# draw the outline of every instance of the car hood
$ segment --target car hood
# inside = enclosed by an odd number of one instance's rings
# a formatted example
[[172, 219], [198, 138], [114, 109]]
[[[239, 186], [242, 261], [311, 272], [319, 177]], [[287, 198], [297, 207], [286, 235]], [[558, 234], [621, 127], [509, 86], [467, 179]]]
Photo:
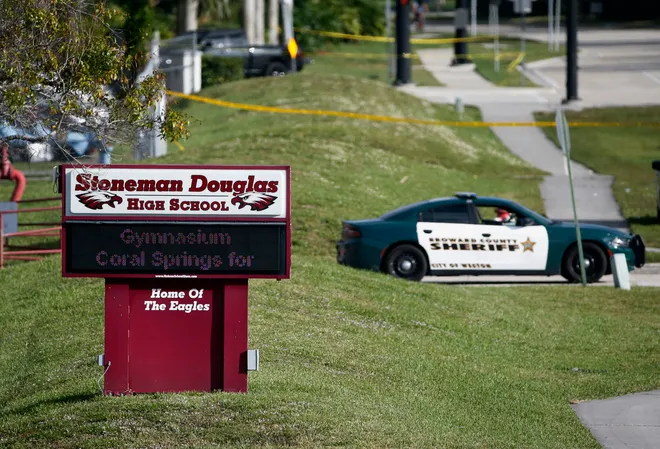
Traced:
[[[630, 237], [630, 234], [621, 231], [615, 228], [600, 225], [585, 223], [580, 223], [580, 231], [593, 231], [603, 233], [608, 233], [613, 236], [626, 237]], [[574, 223], [570, 221], [558, 221], [553, 223], [549, 226], [574, 229], [575, 227]]]

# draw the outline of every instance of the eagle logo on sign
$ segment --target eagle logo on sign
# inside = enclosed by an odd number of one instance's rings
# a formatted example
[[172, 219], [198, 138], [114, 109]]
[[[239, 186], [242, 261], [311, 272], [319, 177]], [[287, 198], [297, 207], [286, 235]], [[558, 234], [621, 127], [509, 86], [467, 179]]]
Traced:
[[277, 197], [268, 194], [256, 192], [250, 192], [246, 193], [235, 195], [231, 202], [232, 205], [238, 205], [239, 210], [245, 208], [243, 207], [249, 206], [252, 211], [262, 211], [268, 208], [273, 204]]
[[80, 202], [90, 209], [97, 210], [101, 210], [106, 204], [114, 209], [115, 204], [120, 204], [124, 201], [121, 197], [115, 194], [101, 191], [91, 191], [85, 193], [76, 195]]

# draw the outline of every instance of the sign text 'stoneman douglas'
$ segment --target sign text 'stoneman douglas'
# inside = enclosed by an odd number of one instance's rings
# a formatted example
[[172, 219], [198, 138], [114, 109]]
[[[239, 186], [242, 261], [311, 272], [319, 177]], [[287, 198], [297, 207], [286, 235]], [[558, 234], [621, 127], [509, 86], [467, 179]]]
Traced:
[[64, 182], [66, 191], [65, 206], [65, 216], [70, 217], [82, 216], [109, 217], [129, 216], [134, 217], [146, 216], [211, 217], [252, 217], [287, 218], [288, 173], [286, 169], [274, 168], [240, 169], [206, 168], [202, 167], [191, 169], [163, 168], [156, 170], [146, 170], [142, 168], [116, 167], [98, 167], [83, 170], [71, 167], [65, 169]]

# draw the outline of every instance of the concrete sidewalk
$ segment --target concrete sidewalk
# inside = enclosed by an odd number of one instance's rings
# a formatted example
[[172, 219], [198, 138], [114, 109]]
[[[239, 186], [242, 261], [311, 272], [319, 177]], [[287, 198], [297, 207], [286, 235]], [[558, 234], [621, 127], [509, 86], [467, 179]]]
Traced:
[[607, 449], [655, 449], [660, 448], [660, 390], [646, 392], [627, 395], [604, 400], [598, 400], [574, 404], [572, 407], [585, 426], [589, 429], [594, 437]]
[[[453, 56], [453, 49], [418, 50], [423, 66], [447, 87], [418, 87], [413, 85], [403, 86], [399, 89], [435, 103], [453, 104], [459, 97], [466, 104], [474, 105], [480, 108], [484, 121], [495, 122], [534, 122], [534, 111], [553, 111], [561, 105], [561, 94], [553, 88], [523, 88], [494, 86], [475, 72], [473, 65], [450, 67]], [[573, 219], [572, 206], [569, 197], [569, 184], [563, 154], [548, 138], [539, 127], [492, 127], [493, 131], [514, 154], [548, 174], [541, 186], [541, 194], [544, 200], [546, 215], [550, 218], [560, 220]], [[599, 175], [574, 161], [571, 166], [573, 174], [577, 208], [580, 220], [588, 223], [603, 224], [626, 230], [628, 226], [620, 211], [611, 191], [612, 177]]]

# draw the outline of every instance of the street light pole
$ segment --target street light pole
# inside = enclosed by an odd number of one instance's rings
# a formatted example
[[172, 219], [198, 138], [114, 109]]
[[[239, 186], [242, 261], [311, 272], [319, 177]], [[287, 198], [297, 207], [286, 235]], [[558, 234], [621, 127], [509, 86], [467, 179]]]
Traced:
[[578, 0], [568, 0], [567, 23], [567, 39], [566, 78], [566, 97], [565, 102], [578, 100], [578, 63], [577, 56], [578, 50], [577, 31], [578, 9]]
[[[467, 4], [468, 0], [457, 0], [455, 14], [455, 38], [459, 39], [463, 39], [467, 37], [468, 8]], [[466, 41], [454, 42], [454, 59], [453, 64], [457, 65], [469, 63], [468, 46]]]
[[410, 33], [410, 9], [409, 0], [396, 0], [396, 51], [397, 55], [396, 66], [396, 76], [395, 85], [407, 84], [411, 82], [411, 56]]

